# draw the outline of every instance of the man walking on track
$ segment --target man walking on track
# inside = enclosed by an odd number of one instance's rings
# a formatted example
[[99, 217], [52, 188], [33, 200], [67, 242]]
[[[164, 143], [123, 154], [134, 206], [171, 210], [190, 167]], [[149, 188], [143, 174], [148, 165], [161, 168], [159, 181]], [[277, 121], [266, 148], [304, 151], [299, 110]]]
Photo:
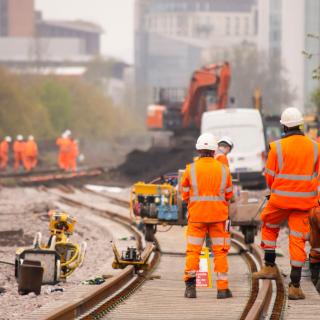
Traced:
[[310, 229], [308, 220], [309, 218], [310, 210], [318, 205], [317, 179], [319, 166], [319, 145], [304, 135], [301, 129], [303, 122], [303, 117], [299, 110], [295, 108], [287, 108], [282, 114], [280, 122], [284, 128], [284, 134], [283, 138], [270, 144], [270, 149], [265, 171], [267, 184], [270, 190], [270, 198], [268, 203], [261, 215], [262, 224], [262, 236], [261, 245], [265, 252], [265, 266], [258, 272], [254, 273], [253, 277], [260, 279], [275, 279], [277, 276], [277, 269], [275, 263], [276, 255], [275, 250], [281, 222], [288, 220], [289, 232], [289, 244], [291, 271], [288, 297], [293, 300], [304, 299], [305, 297], [300, 285], [302, 267], [306, 261], [305, 243], [309, 238]]
[[204, 240], [207, 232], [211, 238], [212, 248], [214, 255], [214, 270], [217, 276], [217, 298], [221, 299], [233, 297], [228, 285], [228, 266], [227, 255], [230, 248], [230, 235], [228, 230], [226, 230], [226, 222], [228, 219], [228, 202], [232, 196], [232, 179], [228, 168], [220, 162], [213, 158], [217, 149], [217, 142], [214, 136], [209, 133], [204, 133], [197, 140], [196, 148], [200, 157], [193, 163], [187, 166], [182, 181], [182, 193], [183, 201], [188, 202], [188, 213], [187, 244], [185, 274], [184, 278], [186, 286], [185, 297], [190, 298], [196, 298], [196, 273], [199, 269], [199, 260]]

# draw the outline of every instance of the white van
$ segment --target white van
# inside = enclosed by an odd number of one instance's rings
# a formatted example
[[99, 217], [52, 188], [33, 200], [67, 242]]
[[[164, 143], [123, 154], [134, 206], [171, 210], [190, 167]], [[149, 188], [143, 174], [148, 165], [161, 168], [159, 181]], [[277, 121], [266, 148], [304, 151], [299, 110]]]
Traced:
[[201, 133], [207, 132], [211, 132], [218, 138], [225, 136], [230, 137], [234, 143], [234, 148], [228, 156], [230, 166], [230, 170], [234, 178], [238, 178], [242, 186], [251, 187], [260, 187], [264, 186], [264, 179], [263, 172], [265, 164], [266, 152], [266, 147], [262, 119], [259, 110], [242, 108], [240, 109], [226, 109], [206, 112], [202, 114]]

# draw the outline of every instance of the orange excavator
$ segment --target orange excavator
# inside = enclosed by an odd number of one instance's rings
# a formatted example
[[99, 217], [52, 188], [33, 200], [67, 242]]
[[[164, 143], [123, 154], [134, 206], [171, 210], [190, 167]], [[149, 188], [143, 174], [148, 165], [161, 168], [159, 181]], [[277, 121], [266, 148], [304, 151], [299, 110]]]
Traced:
[[231, 69], [228, 61], [221, 64], [207, 65], [198, 70], [193, 73], [185, 99], [179, 100], [181, 89], [174, 90], [173, 88], [165, 89], [163, 88], [159, 90], [159, 96], [158, 103], [148, 106], [147, 115], [147, 126], [150, 131], [171, 131], [175, 134], [183, 132], [191, 129], [199, 131], [201, 123], [201, 119], [203, 112], [210, 110], [222, 109], [227, 107], [228, 101], [228, 93], [231, 77]]

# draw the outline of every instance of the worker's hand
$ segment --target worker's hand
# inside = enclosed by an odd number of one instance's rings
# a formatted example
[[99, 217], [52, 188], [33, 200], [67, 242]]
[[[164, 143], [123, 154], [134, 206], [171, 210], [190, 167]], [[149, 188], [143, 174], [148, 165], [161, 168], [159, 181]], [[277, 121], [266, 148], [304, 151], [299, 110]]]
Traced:
[[265, 196], [267, 200], [269, 200], [271, 196], [270, 194], [269, 194]]

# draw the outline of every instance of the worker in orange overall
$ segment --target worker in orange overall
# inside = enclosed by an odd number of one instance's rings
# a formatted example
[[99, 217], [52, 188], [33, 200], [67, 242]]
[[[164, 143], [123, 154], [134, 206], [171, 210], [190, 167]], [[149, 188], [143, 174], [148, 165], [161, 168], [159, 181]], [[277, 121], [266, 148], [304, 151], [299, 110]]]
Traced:
[[280, 122], [283, 126], [284, 130], [284, 135], [281, 139], [271, 143], [265, 170], [267, 186], [270, 188], [270, 195], [269, 202], [261, 214], [262, 226], [261, 246], [265, 252], [265, 266], [258, 272], [254, 273], [254, 277], [260, 279], [275, 279], [277, 276], [277, 269], [275, 263], [276, 255], [275, 250], [281, 222], [288, 220], [289, 232], [289, 246], [291, 270], [288, 294], [289, 299], [296, 300], [306, 298], [300, 286], [301, 275], [301, 271], [307, 256], [305, 250], [305, 243], [309, 238], [310, 234], [309, 219], [310, 210], [318, 205], [317, 178], [319, 166], [319, 146], [316, 142], [305, 136], [301, 129], [304, 121], [301, 112], [295, 108], [288, 108], [282, 113]]
[[59, 168], [64, 170], [68, 170], [70, 161], [69, 162], [70, 157], [71, 145], [71, 140], [70, 138], [71, 132], [68, 130], [62, 134], [62, 136], [57, 139], [56, 144], [58, 145], [59, 149], [58, 162]]
[[2, 140], [2, 141], [0, 144], [0, 170], [6, 170], [8, 164], [9, 156], [9, 144], [10, 144], [12, 140], [11, 137], [7, 136]]
[[38, 161], [38, 148], [37, 144], [34, 140], [34, 136], [30, 135], [27, 142], [25, 142], [24, 155], [24, 165], [26, 170], [29, 171], [33, 170], [36, 166]]
[[227, 156], [232, 150], [234, 145], [232, 141], [229, 137], [227, 137], [225, 136], [218, 140], [218, 148], [215, 154], [215, 159], [216, 159], [228, 167], [229, 167], [229, 164]]
[[200, 158], [187, 166], [181, 182], [183, 201], [188, 203], [188, 216], [187, 239], [186, 261], [184, 278], [186, 286], [185, 297], [190, 298], [196, 298], [196, 273], [199, 269], [199, 261], [202, 248], [207, 232], [211, 238], [212, 248], [214, 255], [214, 270], [217, 276], [217, 298], [221, 299], [233, 297], [228, 285], [228, 266], [227, 255], [230, 248], [230, 234], [228, 228], [226, 228], [228, 217], [228, 202], [231, 198], [233, 194], [232, 189], [232, 181], [229, 169], [214, 158], [215, 151], [217, 150], [217, 143], [215, 137], [209, 133], [204, 133], [198, 139], [196, 145]]
[[16, 139], [13, 145], [14, 157], [14, 170], [16, 170], [17, 171], [20, 167], [24, 165], [24, 155], [25, 143], [23, 140], [23, 136], [19, 134]]
[[71, 139], [71, 147], [69, 163], [70, 164], [70, 168], [72, 171], [76, 171], [77, 169], [77, 158], [79, 154], [78, 140], [74, 139]]

